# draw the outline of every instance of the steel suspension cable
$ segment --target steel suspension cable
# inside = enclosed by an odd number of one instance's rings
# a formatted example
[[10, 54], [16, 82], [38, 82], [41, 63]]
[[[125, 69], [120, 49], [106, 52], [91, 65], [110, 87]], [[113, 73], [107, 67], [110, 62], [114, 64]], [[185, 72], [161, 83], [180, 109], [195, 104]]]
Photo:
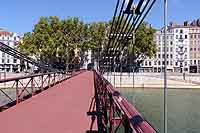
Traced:
[[[127, 36], [131, 36], [130, 35], [134, 30], [135, 29], [135, 34], [136, 32], [143, 21], [153, 6], [155, 4], [156, 0], [153, 0], [153, 2], [151, 4], [142, 18], [139, 24], [138, 25], [136, 24], [138, 23], [134, 23], [134, 25], [131, 30], [126, 37], [125, 39], [125, 43], [124, 43], [123, 48], [122, 46], [120, 50], [123, 50], [126, 45], [128, 42], [128, 37]], [[137, 25], [137, 27], [136, 29], [135, 27]], [[146, 5], [147, 5], [147, 4], [146, 3]], [[143, 10], [143, 12], [144, 12], [144, 11]], [[141, 16], [140, 15], [140, 17], [141, 17]]]
[[112, 22], [111, 29], [109, 35], [108, 39], [109, 37], [108, 47], [107, 45], [108, 49], [110, 44], [111, 38], [110, 40], [111, 36], [111, 33], [113, 29], [113, 27], [115, 20], [117, 12], [119, 6], [120, 0], [118, 0], [115, 8], [114, 15]]
[[[110, 43], [114, 42], [112, 41], [114, 40], [112, 39], [116, 37], [115, 35], [118, 31], [118, 28], [121, 23], [122, 20], [124, 15], [123, 10], [125, 3], [126, 0], [123, 0], [123, 1], [119, 14], [116, 25], [114, 29], [114, 30], [113, 34], [111, 30], [111, 32], [112, 36], [115, 36], [113, 37], [112, 37], [109, 39], [110, 41], [111, 39]], [[113, 22], [112, 25], [115, 25], [115, 22]], [[109, 47], [106, 48], [109, 49]], [[110, 45], [110, 44], [109, 43], [109, 45]], [[111, 44], [111, 45], [112, 45], [113, 44]]]

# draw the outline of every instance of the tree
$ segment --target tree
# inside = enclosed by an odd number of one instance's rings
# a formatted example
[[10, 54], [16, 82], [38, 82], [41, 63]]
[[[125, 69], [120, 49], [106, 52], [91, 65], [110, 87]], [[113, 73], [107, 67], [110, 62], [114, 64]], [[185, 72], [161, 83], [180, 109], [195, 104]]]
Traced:
[[[95, 59], [99, 58], [101, 53], [107, 49], [116, 47], [112, 45], [108, 46], [108, 33], [110, 33], [112, 21], [107, 22], [96, 22], [88, 24], [83, 23], [79, 18], [75, 17], [71, 17], [62, 20], [55, 16], [50, 16], [48, 17], [41, 17], [38, 22], [34, 27], [33, 31], [25, 33], [23, 38], [19, 45], [19, 50], [27, 55], [35, 56], [35, 57], [45, 61], [51, 64], [56, 64], [55, 67], [59, 64], [65, 64], [66, 68], [68, 68], [68, 65], [73, 63], [77, 64], [80, 63], [80, 58], [83, 59], [84, 53], [89, 49], [93, 51], [93, 56]], [[123, 43], [120, 39], [114, 40], [119, 44], [119, 46], [127, 56], [133, 54], [132, 50], [134, 46], [134, 56], [135, 60], [139, 59], [142, 60], [147, 57], [152, 57], [156, 51], [156, 47], [153, 41], [153, 35], [155, 30], [150, 27], [148, 27], [146, 23], [142, 23], [138, 29], [135, 35], [135, 44], [133, 45], [129, 45], [124, 49], [120, 47]], [[122, 34], [124, 34], [130, 26], [126, 24], [124, 19], [122, 19], [121, 24], [118, 29], [118, 32], [122, 31]], [[114, 26], [116, 29], [117, 17], [114, 22]], [[128, 28], [121, 28], [127, 25]]]
[[148, 26], [148, 24], [143, 22], [139, 27], [135, 34], [135, 40], [133, 44], [134, 45], [128, 45], [130, 46], [129, 49], [129, 54], [134, 54], [134, 59], [137, 60], [137, 59], [140, 60], [144, 60], [146, 58], [150, 58], [154, 56], [156, 52], [157, 48], [156, 50], [156, 43], [154, 41], [154, 37], [155, 29], [151, 28], [153, 27]]
[[31, 55], [46, 61], [47, 62], [52, 64], [56, 64], [58, 63], [63, 64], [67, 64], [71, 63], [68, 61], [73, 60], [74, 56], [74, 51], [75, 49], [80, 47], [81, 43], [84, 38], [82, 36], [84, 31], [84, 26], [83, 22], [79, 20], [80, 19], [74, 17], [63, 20], [61, 20], [57, 17], [55, 16], [52, 16], [48, 17], [41, 17], [39, 21], [34, 27], [33, 31], [31, 32], [25, 33], [23, 39], [22, 43], [19, 44], [19, 50], [28, 55]]

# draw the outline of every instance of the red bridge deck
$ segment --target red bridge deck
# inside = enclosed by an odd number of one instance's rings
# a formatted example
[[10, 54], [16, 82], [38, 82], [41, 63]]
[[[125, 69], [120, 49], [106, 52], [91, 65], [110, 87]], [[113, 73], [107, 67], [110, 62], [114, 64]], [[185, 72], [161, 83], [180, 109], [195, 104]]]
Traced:
[[84, 72], [76, 76], [52, 87], [45, 91], [15, 106], [0, 113], [0, 129], [2, 133], [82, 133], [87, 131], [90, 127], [90, 117], [87, 116], [87, 112], [91, 101], [91, 99], [94, 95], [94, 77], [92, 72]]

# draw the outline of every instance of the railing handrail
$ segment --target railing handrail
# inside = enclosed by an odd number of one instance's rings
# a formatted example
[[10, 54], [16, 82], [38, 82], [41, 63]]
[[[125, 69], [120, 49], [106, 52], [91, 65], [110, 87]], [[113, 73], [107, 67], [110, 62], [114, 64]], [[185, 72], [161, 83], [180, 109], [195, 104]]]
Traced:
[[[24, 79], [36, 77], [47, 75], [59, 73], [64, 73], [62, 72], [50, 72], [46, 73], [34, 74], [33, 74], [22, 76], [15, 77], [11, 78], [4, 79], [0, 79], [0, 83], [3, 83], [12, 81]], [[66, 74], [67, 74], [67, 73], [66, 72]]]
[[98, 76], [98, 77], [102, 79], [104, 85], [105, 84], [106, 86], [107, 87], [103, 88], [107, 90], [109, 94], [111, 94], [114, 104], [120, 109], [121, 113], [122, 111], [124, 116], [128, 121], [129, 125], [131, 129], [137, 133], [141, 131], [143, 131], [143, 133], [155, 133], [156, 131], [150, 124], [147, 120], [146, 121], [133, 105], [128, 102], [128, 100], [121, 95], [120, 92], [116, 91], [112, 84], [107, 81], [99, 72], [95, 71], [95, 72]]

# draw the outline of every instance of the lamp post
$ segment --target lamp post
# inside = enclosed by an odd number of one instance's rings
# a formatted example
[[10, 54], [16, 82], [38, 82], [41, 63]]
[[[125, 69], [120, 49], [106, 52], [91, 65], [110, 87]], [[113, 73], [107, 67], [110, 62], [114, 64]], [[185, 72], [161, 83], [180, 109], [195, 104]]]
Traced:
[[164, 133], [167, 133], [167, 45], [166, 47], [167, 43], [167, 0], [164, 0], [164, 54], [165, 52], [164, 56], [165, 54], [164, 59]]

